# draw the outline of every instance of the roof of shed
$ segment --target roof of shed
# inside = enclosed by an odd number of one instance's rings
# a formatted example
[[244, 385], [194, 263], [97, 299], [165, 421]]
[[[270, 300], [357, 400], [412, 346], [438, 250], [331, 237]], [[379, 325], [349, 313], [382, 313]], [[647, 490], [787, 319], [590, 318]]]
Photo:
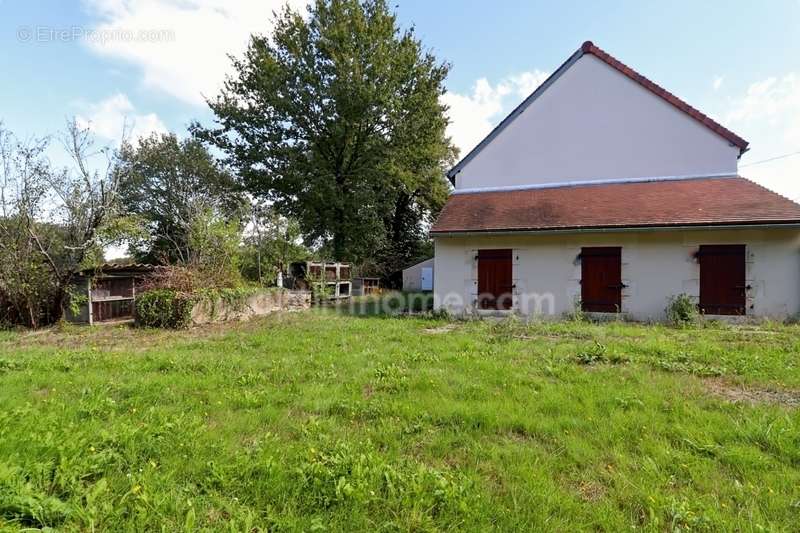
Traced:
[[149, 272], [159, 268], [158, 266], [144, 263], [103, 263], [101, 265], [84, 269], [81, 274], [88, 275], [92, 275], [110, 272]]
[[616, 183], [547, 188], [452, 194], [431, 230], [432, 234], [488, 232], [632, 228], [681, 226], [714, 226], [800, 223], [800, 205], [747, 179], [738, 177]]
[[567, 70], [584, 55], [591, 54], [681, 111], [702, 124], [735, 146], [739, 148], [740, 155], [747, 151], [749, 143], [745, 140], [651, 80], [640, 74], [597, 46], [591, 41], [585, 41], [582, 46], [492, 130], [484, 139], [469, 152], [451, 169], [446, 174], [454, 184], [455, 175], [505, 128], [545, 91]]

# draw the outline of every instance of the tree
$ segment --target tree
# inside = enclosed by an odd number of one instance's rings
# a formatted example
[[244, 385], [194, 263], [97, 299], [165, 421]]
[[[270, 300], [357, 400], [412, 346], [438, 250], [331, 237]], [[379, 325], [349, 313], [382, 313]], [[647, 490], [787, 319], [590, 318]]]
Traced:
[[240, 259], [241, 228], [238, 220], [226, 220], [219, 217], [209, 208], [198, 213], [192, 218], [189, 229], [187, 246], [190, 254], [184, 264], [198, 274], [204, 286], [217, 288], [230, 287], [235, 287], [241, 284], [241, 276], [239, 271]]
[[46, 140], [38, 140], [23, 144], [16, 140], [10, 133], [0, 127], [0, 160], [2, 171], [0, 179], [0, 259], [0, 322], [21, 323], [30, 326], [38, 325], [42, 309], [42, 302], [47, 302], [52, 296], [51, 274], [31, 235], [35, 226], [45, 188], [40, 176], [49, 170], [43, 154], [46, 147]]
[[253, 203], [248, 235], [245, 239], [242, 269], [244, 276], [263, 285], [275, 283], [278, 271], [285, 275], [291, 262], [303, 260], [309, 256], [309, 250], [298, 242], [301, 236], [300, 226], [296, 221], [282, 216], [268, 205]]
[[124, 143], [121, 148], [119, 160], [115, 171], [120, 182], [120, 198], [127, 215], [141, 221], [146, 231], [130, 245], [132, 252], [138, 261], [168, 263], [178, 262], [188, 264], [192, 259], [190, 234], [199, 221], [217, 218], [239, 220], [243, 201], [232, 176], [221, 168], [203, 144], [197, 139], [180, 140], [173, 134], [154, 134], [149, 137], [140, 139], [136, 145]]
[[[0, 299], [6, 309], [12, 311], [14, 320], [34, 327], [59, 318], [73, 274], [102, 260], [102, 249], [106, 243], [106, 230], [118, 214], [118, 183], [111, 171], [115, 153], [106, 149], [96, 150], [90, 133], [71, 120], [62, 139], [64, 147], [72, 159], [74, 166], [55, 170], [44, 155], [49, 142], [48, 138], [22, 142], [0, 127], [0, 254]], [[105, 172], [94, 169], [96, 156], [106, 155]]]
[[307, 241], [323, 245], [335, 260], [359, 260], [380, 255], [381, 250], [401, 248], [422, 238], [425, 223], [435, 216], [445, 201], [449, 187], [443, 172], [455, 158], [455, 151], [446, 135], [446, 108], [440, 101], [449, 67], [424, 50], [411, 28], [402, 32], [384, 0], [318, 0], [310, 6], [307, 19], [287, 7], [279, 14], [272, 37], [253, 35], [243, 58], [233, 60], [235, 75], [227, 80], [219, 97], [208, 103], [216, 116], [217, 127], [209, 129], [193, 124], [192, 132], [219, 148], [251, 194], [271, 202], [281, 214], [297, 219]]

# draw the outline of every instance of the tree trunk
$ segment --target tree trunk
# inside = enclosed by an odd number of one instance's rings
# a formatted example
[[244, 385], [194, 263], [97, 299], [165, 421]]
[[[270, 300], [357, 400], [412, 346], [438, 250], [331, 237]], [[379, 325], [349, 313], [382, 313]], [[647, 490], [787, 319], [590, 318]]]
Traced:
[[341, 225], [337, 223], [337, 229], [334, 230], [333, 241], [333, 260], [338, 262], [345, 261], [345, 236], [344, 232], [340, 229]]
[[342, 206], [342, 198], [346, 198], [346, 188], [344, 182], [344, 178], [341, 173], [337, 173], [336, 180], [337, 198], [333, 199], [336, 203], [334, 210], [333, 247], [333, 259], [338, 262], [345, 260], [346, 247], [345, 222], [345, 212]]
[[27, 308], [28, 317], [29, 325], [32, 329], [36, 329], [38, 326], [38, 322], [37, 318], [38, 313], [36, 311], [36, 307], [34, 302], [29, 302]]
[[395, 203], [395, 207], [392, 220], [391, 237], [392, 244], [398, 244], [405, 240], [405, 229], [406, 217], [410, 210], [410, 196], [404, 193], [400, 193]]
[[51, 310], [52, 314], [52, 318], [51, 322], [55, 323], [62, 318], [64, 308], [64, 304], [66, 300], [66, 290], [64, 289], [65, 285], [62, 285], [58, 290], [55, 296], [52, 308]]

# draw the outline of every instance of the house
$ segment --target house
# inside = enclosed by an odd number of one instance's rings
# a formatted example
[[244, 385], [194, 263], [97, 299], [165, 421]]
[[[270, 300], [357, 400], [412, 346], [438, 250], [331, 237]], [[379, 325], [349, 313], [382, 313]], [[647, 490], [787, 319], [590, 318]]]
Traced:
[[137, 290], [141, 285], [142, 281], [154, 271], [156, 267], [146, 264], [129, 264], [107, 263], [95, 268], [86, 269], [73, 277], [69, 294], [69, 300], [64, 313], [65, 319], [71, 322], [92, 324], [133, 320], [135, 316], [135, 302]]
[[458, 313], [508, 313], [560, 315], [579, 306], [585, 311], [648, 321], [662, 318], [670, 297], [686, 293], [709, 315], [742, 315], [783, 318], [800, 312], [800, 205], [738, 175], [738, 160], [748, 147], [748, 142], [587, 41], [447, 174], [455, 188], [430, 232], [435, 242], [434, 280], [435, 308]]
[[433, 290], [434, 257], [418, 263], [417, 263], [402, 270], [403, 283], [402, 287], [404, 291], [413, 292], [428, 292]]

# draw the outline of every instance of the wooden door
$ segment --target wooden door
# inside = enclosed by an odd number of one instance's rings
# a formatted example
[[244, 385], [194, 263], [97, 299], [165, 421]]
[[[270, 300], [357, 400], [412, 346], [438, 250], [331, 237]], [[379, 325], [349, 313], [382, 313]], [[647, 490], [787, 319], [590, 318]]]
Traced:
[[746, 315], [745, 245], [702, 245], [699, 252], [700, 272], [700, 311], [706, 314], [729, 315]]
[[512, 308], [512, 292], [513, 288], [512, 273], [512, 249], [507, 249], [478, 250], [478, 308], [485, 309], [507, 310]]
[[586, 247], [581, 250], [581, 301], [583, 312], [608, 312], [615, 313], [621, 311], [621, 291], [623, 287], [621, 276], [621, 247]]

